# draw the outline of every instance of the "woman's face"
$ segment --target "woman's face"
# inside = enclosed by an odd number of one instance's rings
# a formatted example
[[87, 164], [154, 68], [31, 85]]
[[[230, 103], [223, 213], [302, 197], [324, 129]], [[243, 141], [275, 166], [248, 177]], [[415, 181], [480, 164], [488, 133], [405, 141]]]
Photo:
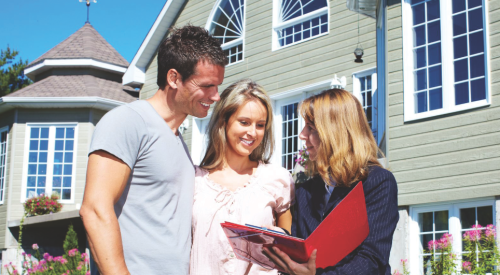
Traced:
[[229, 145], [229, 153], [235, 154], [239, 156], [244, 156], [248, 157], [253, 151], [256, 148], [260, 145], [264, 136], [267, 118], [267, 111], [263, 104], [256, 100], [250, 100], [243, 104], [230, 118], [226, 127], [226, 138]]
[[317, 130], [312, 123], [308, 122], [306, 122], [306, 124], [299, 136], [299, 138], [305, 141], [306, 146], [309, 153], [309, 158], [314, 161], [317, 157], [317, 153], [319, 149], [320, 142], [319, 135], [317, 131]]

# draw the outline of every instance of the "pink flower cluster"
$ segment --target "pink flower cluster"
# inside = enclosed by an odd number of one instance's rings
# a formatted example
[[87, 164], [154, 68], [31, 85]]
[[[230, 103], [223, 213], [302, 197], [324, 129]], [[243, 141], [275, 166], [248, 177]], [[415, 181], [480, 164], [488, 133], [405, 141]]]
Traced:
[[471, 272], [472, 268], [472, 266], [471, 262], [465, 261], [462, 264], [462, 269], [468, 272]]
[[306, 166], [308, 159], [309, 161], [309, 153], [305, 147], [301, 149], [300, 149], [298, 153], [296, 155], [297, 158], [296, 158], [295, 162], [307, 169], [307, 164]]
[[472, 230], [466, 231], [463, 236], [466, 241], [478, 242], [481, 238], [481, 230], [482, 227], [479, 223], [478, 225], [474, 225], [472, 226]]
[[496, 227], [494, 225], [490, 224], [486, 226], [485, 234], [488, 239], [495, 239], [496, 237]]
[[437, 249], [442, 250], [446, 249], [450, 247], [453, 241], [453, 238], [451, 234], [446, 233], [438, 240], [432, 240], [428, 242], [428, 249], [432, 251]]

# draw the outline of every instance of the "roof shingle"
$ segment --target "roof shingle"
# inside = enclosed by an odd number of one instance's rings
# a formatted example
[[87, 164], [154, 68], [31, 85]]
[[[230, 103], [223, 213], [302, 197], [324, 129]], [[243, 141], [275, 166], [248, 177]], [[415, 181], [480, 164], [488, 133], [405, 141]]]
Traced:
[[69, 37], [59, 44], [45, 53], [27, 66], [27, 68], [31, 67], [41, 62], [46, 59], [78, 59], [87, 58], [101, 61], [121, 66], [128, 67], [129, 63], [92, 27], [89, 23], [85, 23], [85, 25]]

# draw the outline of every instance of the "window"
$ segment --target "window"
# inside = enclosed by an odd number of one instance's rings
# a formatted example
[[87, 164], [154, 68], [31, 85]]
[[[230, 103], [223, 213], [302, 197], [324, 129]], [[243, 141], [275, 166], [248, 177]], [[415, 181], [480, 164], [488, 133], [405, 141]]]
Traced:
[[74, 180], [76, 157], [76, 125], [68, 125], [64, 124], [56, 125], [34, 125], [27, 125], [27, 141], [25, 171], [25, 188], [23, 194], [23, 199], [44, 194], [58, 193], [62, 201], [73, 201]]
[[450, 1], [430, 0], [404, 0], [403, 11], [403, 45], [404, 67], [404, 111], [405, 121], [409, 121], [463, 110], [486, 105], [490, 103], [488, 88], [488, 74], [486, 50], [485, 8], [482, 0], [454, 0]]
[[215, 5], [206, 27], [214, 37], [218, 39], [221, 43], [221, 46], [228, 58], [229, 62], [228, 64], [233, 64], [243, 60], [243, 46], [245, 22], [244, 0], [219, 0]]
[[277, 49], [311, 39], [328, 33], [329, 29], [328, 10], [328, 0], [274, 0], [273, 33], [273, 49]]
[[357, 97], [361, 104], [364, 110], [369, 124], [372, 130], [375, 140], [378, 141], [378, 130], [379, 132], [378, 125], [379, 110], [382, 109], [379, 105], [377, 85], [377, 76], [376, 69], [373, 69], [362, 72], [353, 74], [353, 94]]
[[4, 196], [7, 172], [7, 144], [8, 127], [4, 127], [0, 129], [0, 203], [3, 203], [4, 199]]
[[193, 118], [192, 142], [191, 149], [191, 157], [194, 164], [199, 165], [203, 159], [205, 155], [208, 141], [207, 134], [208, 127], [211, 116], [211, 113], [207, 117], [203, 118]]
[[429, 267], [430, 254], [427, 250], [428, 241], [440, 239], [444, 233], [450, 233], [453, 237], [453, 250], [457, 254], [459, 259], [466, 259], [468, 252], [463, 251], [462, 237], [465, 231], [471, 230], [473, 225], [479, 225], [485, 226], [489, 224], [495, 224], [494, 213], [494, 199], [481, 201], [457, 203], [441, 205], [421, 207], [413, 207], [410, 209], [411, 213], [410, 230], [410, 263], [419, 263], [411, 265], [411, 274], [427, 274]]

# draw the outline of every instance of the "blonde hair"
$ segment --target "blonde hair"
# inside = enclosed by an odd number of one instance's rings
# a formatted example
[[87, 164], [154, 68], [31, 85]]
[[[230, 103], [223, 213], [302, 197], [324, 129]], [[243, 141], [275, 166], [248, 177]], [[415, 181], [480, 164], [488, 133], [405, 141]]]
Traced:
[[320, 143], [315, 161], [309, 161], [307, 172], [312, 175], [318, 174], [329, 183], [331, 178], [337, 186], [349, 186], [354, 183], [365, 180], [368, 174], [368, 166], [381, 166], [377, 159], [379, 150], [368, 123], [363, 109], [359, 101], [350, 93], [341, 89], [330, 89], [322, 92], [303, 101], [300, 107], [300, 114], [306, 121], [314, 125], [319, 135]]
[[242, 79], [232, 84], [223, 91], [220, 96], [220, 101], [216, 103], [213, 113], [210, 120], [207, 132], [208, 142], [207, 150], [203, 159], [199, 167], [209, 170], [217, 169], [224, 165], [226, 161], [225, 157], [227, 148], [226, 135], [226, 127], [230, 118], [241, 106], [247, 102], [254, 100], [261, 103], [267, 111], [267, 118], [265, 128], [265, 133], [261, 144], [250, 154], [249, 159], [253, 161], [261, 161], [265, 163], [269, 163], [269, 159], [271, 158], [274, 146], [273, 127], [273, 118], [271, 101], [267, 93], [261, 86], [249, 79]]

